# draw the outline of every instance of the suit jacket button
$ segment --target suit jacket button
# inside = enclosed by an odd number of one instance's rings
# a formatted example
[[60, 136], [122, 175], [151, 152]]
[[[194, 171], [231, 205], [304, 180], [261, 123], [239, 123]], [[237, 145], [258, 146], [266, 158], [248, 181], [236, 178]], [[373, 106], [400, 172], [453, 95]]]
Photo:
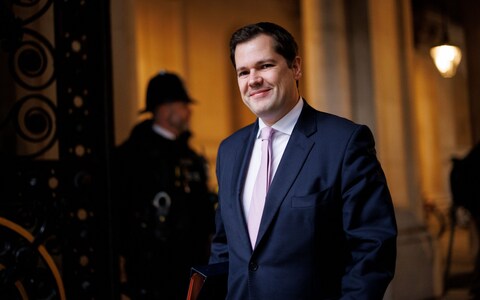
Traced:
[[250, 262], [249, 265], [249, 270], [252, 271], [256, 271], [258, 269], [258, 265], [254, 262]]

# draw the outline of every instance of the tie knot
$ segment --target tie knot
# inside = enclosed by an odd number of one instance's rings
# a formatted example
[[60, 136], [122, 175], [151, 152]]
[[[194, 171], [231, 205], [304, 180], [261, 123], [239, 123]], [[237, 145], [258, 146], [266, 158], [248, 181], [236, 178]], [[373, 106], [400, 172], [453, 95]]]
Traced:
[[271, 127], [267, 126], [263, 128], [262, 127], [260, 134], [260, 138], [263, 140], [268, 139], [266, 140], [270, 140], [274, 131], [275, 130]]

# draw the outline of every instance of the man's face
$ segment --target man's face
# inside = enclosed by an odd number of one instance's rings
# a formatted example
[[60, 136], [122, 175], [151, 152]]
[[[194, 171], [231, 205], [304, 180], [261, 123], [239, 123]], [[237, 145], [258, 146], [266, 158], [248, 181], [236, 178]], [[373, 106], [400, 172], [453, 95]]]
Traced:
[[189, 129], [189, 125], [191, 114], [191, 110], [188, 103], [178, 101], [176, 102], [168, 103], [167, 105], [168, 107], [166, 120], [168, 124], [172, 129], [176, 130], [179, 134]]
[[235, 59], [238, 85], [243, 101], [252, 112], [264, 121], [267, 125], [272, 125], [288, 113], [295, 105], [299, 98], [296, 82], [301, 76], [301, 59], [297, 56], [289, 69], [287, 62], [284, 57], [274, 51], [274, 40], [269, 36], [262, 34], [244, 43], [238, 44], [235, 50]]

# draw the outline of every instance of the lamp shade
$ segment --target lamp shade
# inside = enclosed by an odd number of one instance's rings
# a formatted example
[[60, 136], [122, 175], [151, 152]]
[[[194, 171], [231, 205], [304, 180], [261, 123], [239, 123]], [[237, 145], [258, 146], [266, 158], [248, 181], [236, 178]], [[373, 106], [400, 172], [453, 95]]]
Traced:
[[460, 48], [452, 45], [445, 44], [433, 47], [430, 51], [430, 54], [436, 66], [442, 77], [446, 78], [450, 78], [455, 75], [462, 56]]

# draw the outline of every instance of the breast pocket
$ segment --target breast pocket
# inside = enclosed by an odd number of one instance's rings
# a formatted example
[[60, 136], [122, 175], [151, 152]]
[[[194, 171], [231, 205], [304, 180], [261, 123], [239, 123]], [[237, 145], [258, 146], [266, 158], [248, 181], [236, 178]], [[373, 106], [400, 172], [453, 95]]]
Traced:
[[291, 198], [292, 209], [293, 208], [306, 208], [320, 206], [327, 205], [329, 201], [330, 198], [331, 200], [331, 188], [327, 188], [323, 190], [322, 191], [303, 196], [295, 196]]

